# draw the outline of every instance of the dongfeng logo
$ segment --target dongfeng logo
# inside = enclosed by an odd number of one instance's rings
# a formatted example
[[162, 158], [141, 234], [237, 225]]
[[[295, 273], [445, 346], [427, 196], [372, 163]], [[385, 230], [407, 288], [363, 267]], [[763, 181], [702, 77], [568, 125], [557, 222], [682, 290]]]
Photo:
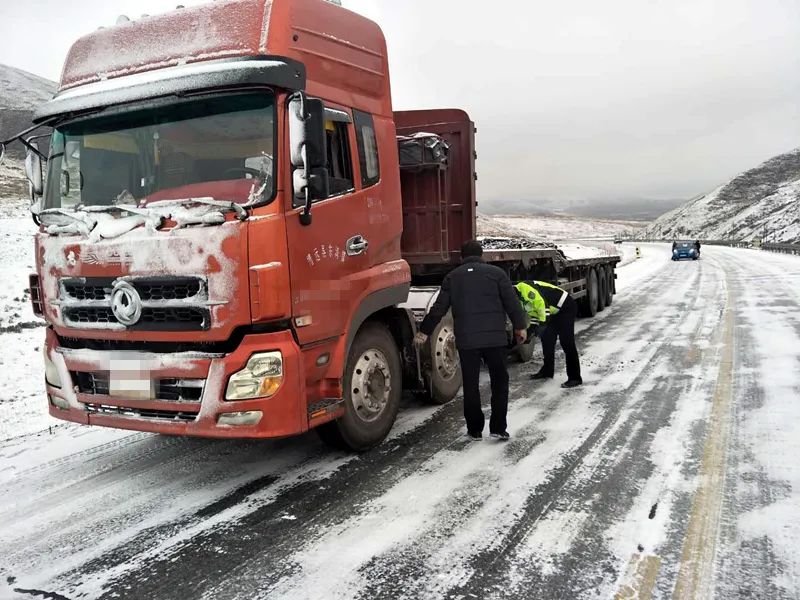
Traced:
[[118, 281], [113, 288], [111, 298], [111, 309], [118, 322], [126, 326], [132, 325], [138, 322], [141, 316], [142, 308], [140, 296], [134, 287], [129, 283], [125, 281]]

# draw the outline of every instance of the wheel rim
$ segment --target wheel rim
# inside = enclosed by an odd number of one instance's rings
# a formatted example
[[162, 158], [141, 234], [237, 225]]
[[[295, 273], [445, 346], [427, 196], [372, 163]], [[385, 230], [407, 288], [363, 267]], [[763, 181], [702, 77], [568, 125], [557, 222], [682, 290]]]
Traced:
[[378, 349], [370, 349], [362, 353], [354, 366], [353, 375], [351, 379], [351, 397], [353, 408], [360, 419], [366, 422], [371, 422], [379, 419], [389, 402], [392, 380], [388, 362], [385, 355]]
[[433, 366], [437, 373], [445, 380], [449, 380], [456, 376], [458, 368], [459, 360], [455, 342], [455, 337], [454, 332], [451, 326], [445, 325], [440, 330], [434, 342], [433, 355]]

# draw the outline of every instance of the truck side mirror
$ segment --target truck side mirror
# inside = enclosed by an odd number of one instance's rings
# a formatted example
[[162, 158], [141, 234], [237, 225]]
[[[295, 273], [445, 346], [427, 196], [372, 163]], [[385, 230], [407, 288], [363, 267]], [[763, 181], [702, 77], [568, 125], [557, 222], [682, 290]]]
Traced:
[[311, 221], [311, 205], [312, 201], [327, 198], [329, 190], [329, 179], [326, 156], [326, 137], [324, 125], [324, 104], [321, 99], [309, 98], [301, 91], [291, 97], [289, 103], [289, 126], [291, 162], [293, 169], [294, 198], [306, 202], [300, 217], [302, 225], [309, 225]]
[[39, 197], [43, 196], [43, 173], [41, 160], [38, 152], [38, 143], [34, 141], [29, 142], [33, 149], [27, 148], [25, 163], [26, 176], [29, 181], [30, 194], [32, 204]]

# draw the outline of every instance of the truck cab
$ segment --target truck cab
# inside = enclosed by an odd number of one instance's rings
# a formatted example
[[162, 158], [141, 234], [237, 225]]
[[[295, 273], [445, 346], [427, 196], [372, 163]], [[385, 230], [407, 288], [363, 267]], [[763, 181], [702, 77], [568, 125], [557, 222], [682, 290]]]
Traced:
[[[355, 449], [369, 448], [386, 435], [397, 411], [402, 377], [399, 352], [413, 333], [407, 312], [395, 307], [407, 299], [411, 275], [401, 251], [402, 220], [398, 161], [385, 40], [377, 24], [325, 0], [227, 0], [103, 28], [76, 41], [66, 59], [57, 95], [36, 112], [35, 123], [52, 127], [46, 185], [35, 212], [40, 229], [36, 236], [37, 274], [30, 279], [35, 307], [48, 322], [45, 352], [49, 410], [54, 417], [82, 423], [176, 434], [227, 437], [282, 437], [332, 422], [325, 435]], [[345, 386], [352, 405], [345, 409]]]

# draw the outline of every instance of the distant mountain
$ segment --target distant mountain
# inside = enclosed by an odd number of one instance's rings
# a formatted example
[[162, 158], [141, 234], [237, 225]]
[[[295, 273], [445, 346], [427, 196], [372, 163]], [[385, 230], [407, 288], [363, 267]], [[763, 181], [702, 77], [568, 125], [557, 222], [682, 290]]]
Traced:
[[682, 238], [749, 240], [757, 237], [772, 242], [800, 243], [800, 147], [790, 152], [776, 156], [756, 167], [744, 172], [707, 194], [695, 198], [684, 205], [660, 217], [648, 229], [648, 235], [665, 239]]
[[[5, 65], [0, 64], [0, 139], [4, 139], [19, 132], [30, 125], [33, 112], [36, 107], [52, 98], [58, 85], [51, 81], [19, 69]], [[24, 147], [17, 143], [8, 146], [8, 155], [13, 158], [24, 158]]]
[[620, 199], [590, 199], [578, 201], [562, 201], [546, 200], [528, 201], [516, 199], [498, 199], [480, 202], [480, 209], [486, 214], [503, 215], [565, 215], [617, 220], [651, 221], [668, 211], [680, 205], [684, 200], [672, 199], [622, 198]]

